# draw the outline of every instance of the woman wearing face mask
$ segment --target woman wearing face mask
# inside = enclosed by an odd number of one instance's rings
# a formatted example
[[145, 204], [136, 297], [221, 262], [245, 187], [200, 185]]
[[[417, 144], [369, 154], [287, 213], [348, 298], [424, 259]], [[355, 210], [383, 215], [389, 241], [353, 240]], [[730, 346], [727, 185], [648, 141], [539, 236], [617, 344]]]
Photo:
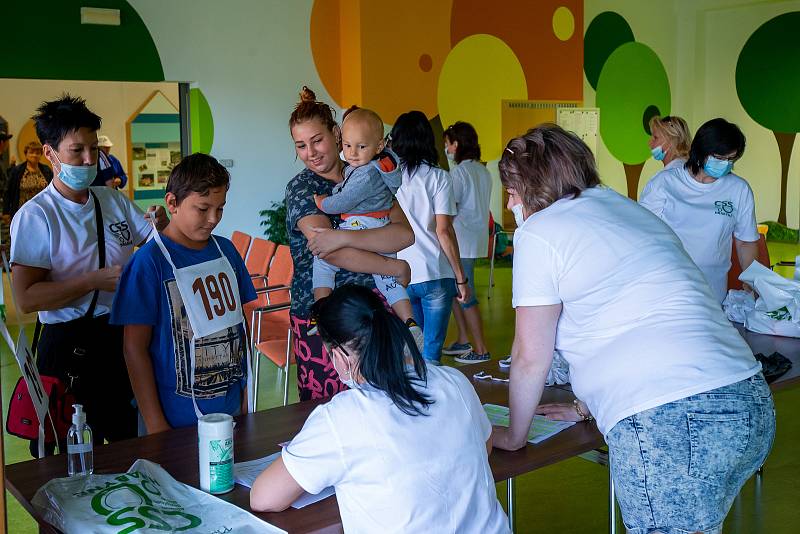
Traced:
[[42, 155], [42, 146], [39, 142], [33, 141], [25, 146], [24, 152], [26, 161], [16, 166], [9, 171], [9, 178], [4, 200], [3, 213], [8, 223], [20, 207], [44, 189], [51, 182], [53, 175], [52, 169], [39, 162]]
[[[459, 121], [447, 128], [443, 134], [446, 155], [450, 163], [450, 174], [453, 184], [453, 192], [457, 210], [453, 223], [458, 243], [461, 263], [472, 294], [470, 300], [464, 304], [453, 302], [453, 312], [458, 329], [458, 339], [451, 345], [442, 350], [443, 354], [455, 356], [456, 361], [462, 363], [472, 363], [491, 359], [484, 341], [482, 321], [475, 292], [474, 277], [474, 267], [475, 259], [485, 257], [488, 250], [489, 234], [484, 231], [488, 223], [492, 184], [490, 173], [480, 161], [481, 154], [477, 133], [471, 124]], [[473, 340], [475, 345], [469, 343], [469, 335]]]
[[683, 166], [662, 171], [649, 182], [643, 191], [640, 203], [667, 223], [679, 237], [689, 255], [703, 273], [717, 300], [722, 303], [727, 293], [727, 274], [731, 265], [732, 246], [736, 246], [741, 269], [745, 270], [757, 257], [759, 236], [756, 224], [753, 192], [746, 181], [731, 171], [735, 162], [744, 154], [745, 138], [738, 126], [718, 117], [703, 124], [697, 132], [691, 146], [687, 163]]
[[[133, 253], [135, 246], [143, 244], [153, 230], [145, 214], [120, 192], [104, 187], [88, 189], [97, 172], [97, 133], [102, 119], [89, 110], [82, 99], [66, 95], [59, 99], [41, 104], [34, 118], [37, 134], [44, 146], [44, 155], [52, 165], [55, 176], [48, 186], [19, 209], [11, 224], [11, 247], [12, 281], [15, 298], [23, 313], [37, 312], [43, 326], [38, 344], [37, 366], [41, 374], [57, 377], [70, 388], [83, 407], [97, 443], [136, 437], [137, 417], [122, 350], [122, 327], [108, 325], [110, 309], [121, 269]], [[168, 222], [163, 207], [155, 212], [158, 228], [164, 228]]]
[[680, 117], [674, 116], [659, 117], [655, 116], [649, 122], [650, 130], [652, 134], [648, 143], [654, 160], [662, 162], [665, 170], [679, 167], [685, 164], [688, 157], [691, 141], [691, 135], [686, 121]]
[[286, 187], [287, 229], [294, 265], [294, 276], [292, 281], [290, 318], [293, 335], [293, 347], [297, 365], [299, 397], [301, 401], [331, 396], [345, 389], [333, 367], [318, 335], [310, 334], [310, 309], [314, 301], [312, 277], [314, 254], [341, 268], [336, 277], [337, 284], [355, 283], [374, 288], [373, 275], [357, 273], [375, 273], [396, 277], [407, 283], [410, 276], [406, 262], [383, 256], [377, 253], [395, 253], [413, 243], [414, 236], [402, 211], [395, 202], [390, 214], [391, 223], [381, 228], [358, 231], [332, 230], [332, 226], [340, 221], [340, 217], [327, 215], [315, 206], [314, 195], [330, 195], [334, 186], [343, 180], [344, 163], [339, 156], [341, 148], [341, 132], [331, 107], [317, 100], [314, 92], [304, 86], [300, 94], [300, 100], [289, 118], [289, 126], [297, 157], [303, 162], [306, 168], [290, 180]]
[[[497, 499], [489, 461], [491, 427], [476, 392], [465, 376], [453, 368], [426, 366], [406, 326], [388, 310], [373, 292], [361, 286], [345, 285], [313, 305], [319, 333], [331, 353], [332, 362], [351, 389], [314, 409], [298, 435], [284, 448], [280, 457], [256, 479], [249, 498], [253, 511], [279, 511], [286, 508], [305, 491], [314, 494], [328, 487], [335, 487], [344, 532], [440, 532], [495, 533], [508, 532], [507, 519]], [[452, 448], [458, 448], [459, 455], [451, 455]]]
[[493, 446], [511, 451], [524, 446], [556, 348], [569, 364], [573, 392], [583, 401], [569, 406], [541, 406], [538, 411], [575, 421], [595, 418], [608, 446], [611, 471], [626, 528], [633, 533], [722, 532], [722, 523], [742, 485], [767, 458], [776, 431], [772, 396], [751, 350], [725, 316], [701, 274], [669, 227], [642, 207], [601, 184], [591, 151], [577, 136], [554, 125], [544, 125], [510, 141], [499, 163], [500, 177], [509, 194], [509, 207], [521, 204], [524, 221], [515, 234], [512, 297], [516, 320], [509, 390], [510, 426], [494, 430]]
[[424, 113], [412, 110], [399, 116], [391, 132], [391, 147], [401, 159], [402, 183], [396, 194], [397, 199], [408, 217], [415, 234], [415, 244], [398, 253], [398, 257], [408, 262], [411, 268], [411, 283], [407, 288], [416, 321], [423, 328], [424, 340], [423, 356], [426, 360], [439, 364], [454, 297], [462, 304], [470, 302], [472, 295], [468, 279], [461, 264], [459, 246], [453, 224], [453, 219], [457, 213], [451, 176], [437, 165], [438, 158], [433, 131]]

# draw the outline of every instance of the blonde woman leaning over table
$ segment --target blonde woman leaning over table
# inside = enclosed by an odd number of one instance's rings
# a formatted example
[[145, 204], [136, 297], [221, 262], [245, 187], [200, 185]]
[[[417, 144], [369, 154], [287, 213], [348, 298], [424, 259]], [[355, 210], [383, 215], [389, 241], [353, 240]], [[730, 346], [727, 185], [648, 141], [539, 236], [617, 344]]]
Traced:
[[554, 125], [543, 125], [509, 142], [499, 165], [501, 180], [509, 195], [508, 207], [522, 206], [524, 221], [515, 234], [512, 301], [517, 313], [510, 381], [510, 427], [494, 429], [493, 446], [512, 451], [523, 447], [556, 348], [569, 363], [573, 391], [583, 402], [568, 412], [547, 407], [539, 410], [571, 419], [594, 417], [609, 447], [611, 471], [626, 528], [635, 533], [721, 532], [723, 521], [742, 485], [766, 459], [776, 430], [771, 393], [748, 346], [726, 318], [713, 294], [673, 231], [645, 208], [601, 185], [591, 150], [576, 136]]

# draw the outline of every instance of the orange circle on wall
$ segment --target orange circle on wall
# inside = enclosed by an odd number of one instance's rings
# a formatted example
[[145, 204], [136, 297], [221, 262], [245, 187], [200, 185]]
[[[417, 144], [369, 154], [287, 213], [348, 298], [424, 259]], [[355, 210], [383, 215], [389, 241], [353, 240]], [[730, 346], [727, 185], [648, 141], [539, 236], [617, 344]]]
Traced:
[[437, 114], [437, 92], [439, 73], [450, 48], [450, 36], [452, 0], [435, 1], [411, 0], [404, 2], [352, 2], [341, 0], [316, 0], [313, 5], [310, 24], [311, 49], [317, 72], [327, 92], [341, 109], [355, 104], [378, 112], [385, 123], [390, 124], [402, 113], [415, 109], [421, 110], [430, 118]]

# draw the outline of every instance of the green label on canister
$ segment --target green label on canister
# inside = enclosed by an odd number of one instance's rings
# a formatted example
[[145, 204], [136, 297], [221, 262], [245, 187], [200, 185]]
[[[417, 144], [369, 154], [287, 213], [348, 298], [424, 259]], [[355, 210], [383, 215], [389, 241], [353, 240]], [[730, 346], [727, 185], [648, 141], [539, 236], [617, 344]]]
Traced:
[[213, 439], [209, 440], [210, 493], [214, 494], [229, 492], [234, 487], [233, 472], [233, 438], [226, 439]]

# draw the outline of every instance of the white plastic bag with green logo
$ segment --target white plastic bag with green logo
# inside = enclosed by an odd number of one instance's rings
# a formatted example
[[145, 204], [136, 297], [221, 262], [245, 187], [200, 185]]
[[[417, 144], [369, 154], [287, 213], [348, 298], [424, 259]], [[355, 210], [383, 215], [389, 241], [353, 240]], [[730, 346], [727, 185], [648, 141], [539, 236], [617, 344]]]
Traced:
[[67, 534], [76, 533], [114, 534], [179, 532], [211, 534], [236, 533], [286, 533], [259, 519], [241, 508], [177, 481], [158, 465], [147, 460], [138, 459], [125, 474], [111, 475], [93, 475], [82, 477], [53, 479], [38, 490], [32, 502], [39, 513], [45, 520]]

